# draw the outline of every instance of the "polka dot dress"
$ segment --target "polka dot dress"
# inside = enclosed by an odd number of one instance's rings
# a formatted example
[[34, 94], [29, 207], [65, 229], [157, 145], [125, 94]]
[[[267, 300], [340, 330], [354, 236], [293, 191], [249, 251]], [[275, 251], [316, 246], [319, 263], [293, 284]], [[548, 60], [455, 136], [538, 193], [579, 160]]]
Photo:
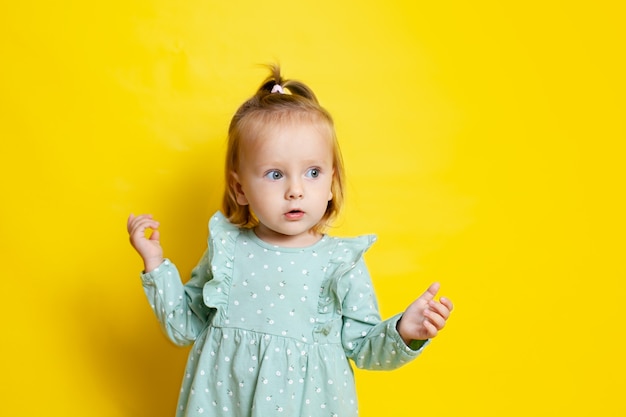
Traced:
[[395, 328], [399, 315], [381, 322], [371, 282], [361, 256], [376, 239], [372, 236], [344, 239], [325, 236], [313, 246], [302, 248], [281, 248], [262, 242], [251, 230], [241, 230], [231, 225], [219, 212], [210, 221], [209, 249], [192, 274], [191, 280], [183, 286], [175, 266], [167, 260], [157, 269], [142, 276], [145, 292], [166, 333], [173, 342], [182, 345], [194, 343], [184, 375], [177, 412], [178, 416], [266, 417], [270, 416], [355, 417], [358, 413], [353, 373], [348, 359], [352, 359], [358, 367], [374, 369], [392, 369], [407, 363], [420, 353], [422, 349], [412, 350], [403, 343]]

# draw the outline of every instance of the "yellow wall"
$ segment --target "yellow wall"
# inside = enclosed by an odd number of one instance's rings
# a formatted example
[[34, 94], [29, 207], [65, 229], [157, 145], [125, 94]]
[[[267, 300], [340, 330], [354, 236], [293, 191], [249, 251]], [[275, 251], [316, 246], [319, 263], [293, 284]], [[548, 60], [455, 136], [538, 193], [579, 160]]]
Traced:
[[138, 275], [142, 264], [128, 244], [124, 223], [129, 212], [151, 212], [161, 220], [165, 251], [187, 274], [204, 249], [207, 218], [218, 207], [222, 186], [221, 169], [227, 123], [235, 108], [256, 89], [265, 72], [255, 65], [280, 60], [287, 76], [307, 81], [335, 116], [351, 183], [345, 215], [333, 233], [347, 235], [374, 232], [381, 238], [367, 257], [385, 317], [403, 308], [434, 279], [458, 305], [449, 326], [418, 361], [393, 373], [358, 372], [362, 417], [415, 415], [474, 416], [624, 415], [624, 265], [624, 153], [626, 109], [624, 11], [617, 1], [541, 1], [519, 2], [475, 1], [287, 2], [171, 0], [21, 2], [13, 0], [0, 5], [0, 196], [1, 304], [0, 407], [6, 416], [172, 416], [187, 350], [173, 347], [163, 338], [142, 293]]

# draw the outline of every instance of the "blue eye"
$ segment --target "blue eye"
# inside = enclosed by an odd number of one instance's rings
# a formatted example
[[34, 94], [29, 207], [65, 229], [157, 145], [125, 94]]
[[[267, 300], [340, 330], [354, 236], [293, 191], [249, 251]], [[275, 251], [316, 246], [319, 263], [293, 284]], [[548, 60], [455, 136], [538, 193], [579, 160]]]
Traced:
[[320, 173], [320, 169], [318, 168], [312, 168], [308, 170], [306, 175], [309, 177], [314, 178], [315, 178], [319, 177]]
[[274, 170], [270, 171], [265, 174], [265, 177], [271, 180], [278, 180], [282, 178], [283, 176], [283, 175], [280, 171]]

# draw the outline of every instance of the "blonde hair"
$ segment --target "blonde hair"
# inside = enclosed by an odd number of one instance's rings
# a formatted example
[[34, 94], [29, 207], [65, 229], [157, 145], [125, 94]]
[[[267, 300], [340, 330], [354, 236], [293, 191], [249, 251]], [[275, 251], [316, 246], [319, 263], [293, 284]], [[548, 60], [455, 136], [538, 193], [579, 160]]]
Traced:
[[[260, 86], [255, 95], [242, 104], [232, 118], [228, 132], [228, 145], [226, 154], [225, 169], [226, 184], [223, 199], [223, 212], [231, 223], [240, 227], [253, 228], [259, 223], [248, 205], [241, 205], [237, 202], [232, 173], [238, 171], [239, 155], [242, 138], [251, 136], [259, 125], [276, 124], [288, 122], [305, 122], [314, 123], [327, 130], [333, 146], [333, 165], [334, 171], [331, 186], [332, 198], [328, 203], [326, 211], [318, 224], [313, 229], [321, 234], [338, 215], [344, 200], [344, 170], [342, 158], [336, 135], [332, 117], [319, 103], [313, 91], [301, 81], [283, 79], [278, 64], [269, 67], [271, 73]], [[291, 94], [286, 94], [283, 90], [288, 90]]]

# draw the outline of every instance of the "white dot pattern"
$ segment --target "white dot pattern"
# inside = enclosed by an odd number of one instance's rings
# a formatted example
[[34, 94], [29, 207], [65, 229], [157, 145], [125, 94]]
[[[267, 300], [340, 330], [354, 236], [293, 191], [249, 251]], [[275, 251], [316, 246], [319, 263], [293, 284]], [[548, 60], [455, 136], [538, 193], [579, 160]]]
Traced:
[[356, 417], [358, 413], [353, 374], [348, 359], [352, 359], [359, 368], [392, 369], [410, 361], [419, 354], [404, 345], [395, 328], [397, 317], [381, 322], [367, 269], [361, 257], [374, 240], [372, 236], [350, 239], [339, 239], [326, 236], [313, 246], [306, 248], [278, 248], [261, 241], [249, 230], [239, 231], [217, 213], [211, 221], [210, 249], [192, 275], [191, 279], [183, 288], [176, 268], [168, 261], [151, 273], [143, 275], [145, 291], [167, 334], [177, 344], [196, 342], [190, 353], [180, 394], [177, 416], [209, 415], [219, 417], [323, 416]]

